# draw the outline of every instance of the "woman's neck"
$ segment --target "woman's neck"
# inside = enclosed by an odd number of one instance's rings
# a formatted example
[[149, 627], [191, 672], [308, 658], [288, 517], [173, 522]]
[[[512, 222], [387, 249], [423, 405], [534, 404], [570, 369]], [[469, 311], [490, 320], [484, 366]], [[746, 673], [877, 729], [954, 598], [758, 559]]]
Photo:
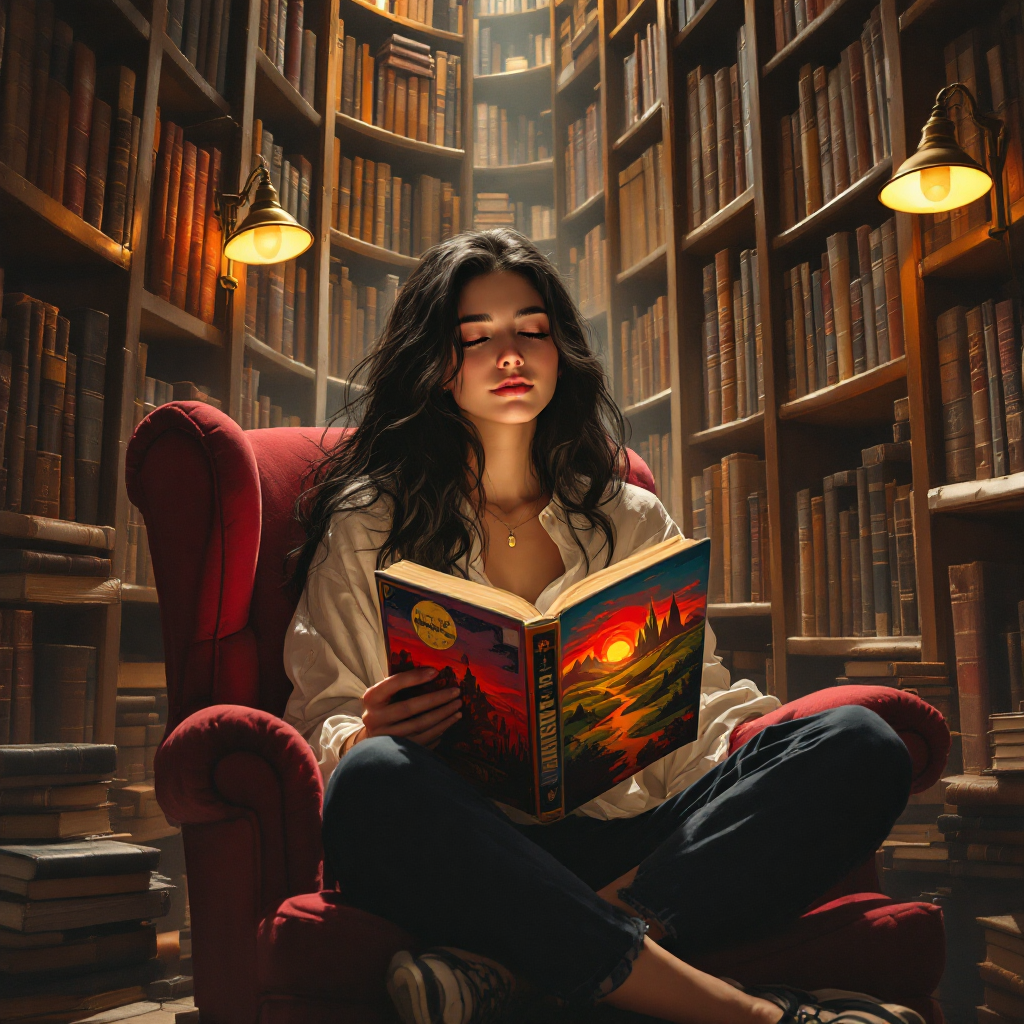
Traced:
[[488, 503], [503, 510], [513, 510], [540, 497], [540, 485], [532, 464], [531, 449], [536, 427], [536, 420], [509, 424], [485, 420], [473, 420], [484, 448], [485, 462], [484, 489]]

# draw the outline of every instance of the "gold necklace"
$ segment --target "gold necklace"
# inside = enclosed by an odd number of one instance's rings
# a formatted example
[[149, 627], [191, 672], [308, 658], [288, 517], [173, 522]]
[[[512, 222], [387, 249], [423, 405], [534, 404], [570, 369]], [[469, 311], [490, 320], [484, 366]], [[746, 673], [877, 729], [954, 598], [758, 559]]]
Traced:
[[[509, 527], [507, 523], [488, 508], [486, 510], [504, 526], [508, 530], [509, 534], [507, 543], [510, 548], [516, 547], [516, 539], [514, 534], [514, 530], [519, 528], [528, 518], [533, 518], [533, 516], [527, 517], [524, 516], [514, 527]], [[533, 512], [534, 517], [539, 513]]]

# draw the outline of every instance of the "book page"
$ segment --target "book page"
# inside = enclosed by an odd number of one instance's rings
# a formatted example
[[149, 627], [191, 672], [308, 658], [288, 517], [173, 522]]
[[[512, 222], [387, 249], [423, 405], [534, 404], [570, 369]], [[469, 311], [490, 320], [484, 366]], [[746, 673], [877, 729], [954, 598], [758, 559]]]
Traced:
[[567, 812], [601, 793], [684, 744], [696, 739], [702, 673], [710, 541], [673, 545], [674, 553], [653, 565], [641, 566], [624, 578], [564, 610], [561, 616], [561, 697], [564, 752], [565, 808]]

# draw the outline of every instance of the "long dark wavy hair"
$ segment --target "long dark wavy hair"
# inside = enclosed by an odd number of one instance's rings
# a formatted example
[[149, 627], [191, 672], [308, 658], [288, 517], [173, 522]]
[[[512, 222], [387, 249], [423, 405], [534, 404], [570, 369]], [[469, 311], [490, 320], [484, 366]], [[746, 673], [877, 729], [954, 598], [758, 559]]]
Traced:
[[[602, 530], [610, 563], [615, 543], [613, 523], [601, 507], [622, 488], [617, 468], [624, 464], [624, 421], [608, 389], [603, 369], [588, 343], [589, 328], [552, 263], [529, 239], [510, 229], [463, 232], [428, 249], [397, 295], [375, 349], [353, 369], [342, 408], [331, 418], [350, 417], [359, 427], [325, 453], [295, 508], [307, 538], [292, 554], [292, 583], [301, 591], [332, 518], [338, 512], [367, 509], [384, 496], [391, 506], [391, 527], [377, 554], [378, 568], [397, 558], [411, 559], [442, 572], [466, 574], [460, 563], [471, 550], [474, 530], [483, 548], [487, 541], [479, 525], [486, 499], [482, 481], [485, 455], [477, 430], [445, 388], [464, 364], [457, 310], [462, 287], [475, 276], [506, 270], [522, 275], [543, 298], [561, 371], [552, 400], [538, 416], [532, 451], [533, 466], [544, 492], [551, 494], [570, 515], [570, 522]], [[477, 518], [465, 515], [462, 499], [467, 499]], [[470, 473], [469, 452], [473, 452], [478, 472]], [[590, 570], [586, 548], [574, 533]], [[453, 351], [456, 365], [449, 373]]]

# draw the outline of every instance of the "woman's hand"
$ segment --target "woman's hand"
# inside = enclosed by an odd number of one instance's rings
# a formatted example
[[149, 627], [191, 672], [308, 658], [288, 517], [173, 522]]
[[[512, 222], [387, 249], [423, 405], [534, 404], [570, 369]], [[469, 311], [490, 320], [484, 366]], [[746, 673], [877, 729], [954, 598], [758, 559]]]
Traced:
[[461, 717], [460, 704], [460, 689], [456, 687], [443, 689], [406, 699], [392, 700], [402, 689], [427, 683], [438, 675], [435, 668], [420, 668], [405, 671], [388, 676], [367, 689], [363, 695], [363, 726], [355, 743], [370, 737], [386, 735], [406, 738], [432, 749], [445, 731]]

